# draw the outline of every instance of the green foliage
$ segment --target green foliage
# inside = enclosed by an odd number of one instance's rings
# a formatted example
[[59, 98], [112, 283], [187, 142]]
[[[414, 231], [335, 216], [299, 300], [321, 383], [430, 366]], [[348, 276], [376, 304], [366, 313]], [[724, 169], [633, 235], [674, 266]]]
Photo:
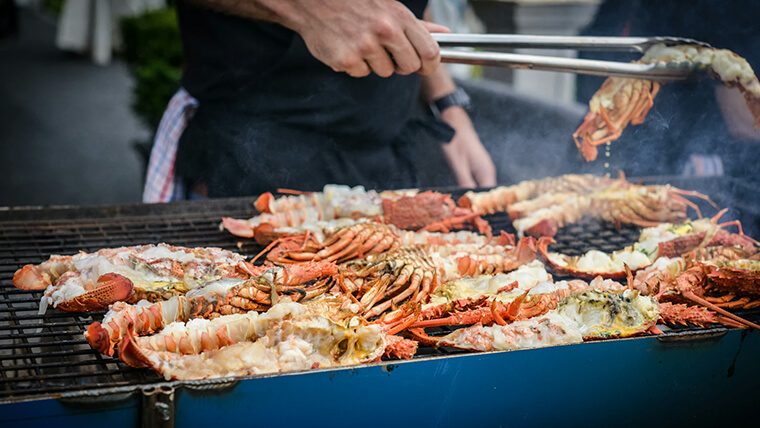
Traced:
[[64, 6], [65, 0], [43, 0], [43, 10], [52, 15], [56, 17], [60, 16]]
[[163, 113], [171, 97], [179, 87], [183, 61], [183, 54], [176, 14], [172, 8], [149, 11], [139, 15], [123, 18], [121, 22], [122, 44], [122, 55], [129, 67], [135, 82], [133, 93], [133, 110], [153, 131], [157, 128]]

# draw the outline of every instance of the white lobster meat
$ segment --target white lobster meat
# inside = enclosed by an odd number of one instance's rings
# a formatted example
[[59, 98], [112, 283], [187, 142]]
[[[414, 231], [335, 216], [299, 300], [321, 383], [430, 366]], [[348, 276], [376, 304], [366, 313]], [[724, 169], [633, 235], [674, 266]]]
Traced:
[[143, 337], [127, 336], [119, 346], [119, 357], [128, 364], [137, 367], [152, 367], [167, 379], [201, 379], [217, 377], [238, 376], [362, 363], [377, 360], [384, 354], [387, 342], [384, 327], [376, 324], [368, 325], [356, 316], [343, 323], [339, 323], [322, 314], [311, 312], [308, 306], [292, 302], [281, 302], [266, 312], [223, 316], [212, 320], [197, 319], [186, 323], [173, 323], [156, 335]]
[[38, 265], [27, 264], [15, 273], [12, 284], [21, 289], [46, 289], [40, 305], [43, 312], [48, 305], [69, 311], [103, 310], [116, 301], [163, 300], [175, 295], [179, 295], [204, 283], [230, 277], [245, 278], [256, 274], [258, 269], [246, 262], [244, 256], [218, 248], [189, 248], [158, 244], [104, 249], [91, 253], [81, 252], [71, 256], [53, 255], [49, 260]]

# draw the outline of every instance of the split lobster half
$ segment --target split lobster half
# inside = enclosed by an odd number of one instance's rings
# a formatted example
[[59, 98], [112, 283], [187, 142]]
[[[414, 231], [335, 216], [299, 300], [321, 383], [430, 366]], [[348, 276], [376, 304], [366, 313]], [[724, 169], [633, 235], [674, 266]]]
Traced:
[[325, 228], [347, 226], [362, 218], [393, 225], [403, 230], [447, 232], [460, 229], [473, 228], [482, 233], [490, 234], [491, 229], [487, 222], [476, 212], [456, 205], [450, 195], [437, 192], [411, 190], [379, 193], [365, 190], [362, 186], [352, 187], [327, 184], [323, 191], [276, 198], [270, 193], [262, 194], [254, 204], [261, 214], [247, 220], [224, 218], [221, 226], [236, 236], [254, 238], [259, 243], [265, 245], [281, 237], [310, 231], [320, 238]]
[[244, 314], [226, 315], [213, 320], [197, 319], [184, 323], [173, 323], [153, 335], [138, 337], [129, 328], [123, 340], [119, 344], [119, 358], [133, 367], [152, 367], [167, 379], [200, 379], [229, 376], [235, 376], [363, 363], [381, 359], [387, 344], [385, 330], [380, 326], [357, 322], [351, 323], [340, 323], [323, 314], [311, 311], [308, 306], [292, 302], [282, 302], [263, 313], [251, 312]]
[[545, 236], [554, 237], [560, 228], [588, 218], [618, 227], [623, 224], [630, 224], [642, 227], [653, 227], [663, 223], [679, 223], [688, 220], [687, 211], [690, 207], [701, 217], [699, 207], [688, 198], [700, 198], [715, 206], [707, 196], [694, 191], [684, 190], [668, 185], [643, 185], [627, 182], [622, 174], [616, 179], [586, 175], [567, 175], [539, 180], [525, 181], [512, 186], [500, 187], [484, 192], [468, 192], [459, 200], [459, 204], [483, 213], [508, 212], [519, 237], [526, 235], [537, 237]]
[[285, 298], [265, 312], [250, 312], [220, 316], [213, 318], [178, 319], [168, 325], [140, 326], [132, 320], [127, 321], [118, 346], [118, 355], [121, 360], [133, 367], [150, 367], [162, 374], [166, 379], [199, 379], [329, 367], [378, 361], [384, 355], [396, 358], [411, 358], [416, 351], [417, 342], [395, 335], [418, 316], [419, 311], [413, 310], [393, 319], [385, 318], [371, 323], [345, 308], [344, 297], [333, 295], [303, 303], [297, 303]]
[[[679, 257], [693, 251], [720, 247], [725, 255], [735, 258], [748, 258], [760, 256], [760, 246], [757, 242], [743, 233], [741, 224], [737, 221], [717, 223], [727, 210], [723, 210], [710, 219], [691, 220], [678, 224], [666, 223], [653, 227], [646, 228], [641, 231], [639, 240], [633, 245], [609, 254], [594, 250], [589, 251], [580, 256], [570, 256], [548, 250], [549, 245], [555, 241], [551, 238], [543, 237], [538, 240], [538, 252], [543, 261], [557, 274], [587, 279], [592, 279], [597, 276], [613, 279], [625, 279], [627, 268], [634, 272], [652, 265], [660, 257]], [[729, 226], [738, 226], [738, 233], [732, 233], [725, 230]]]
[[589, 251], [580, 256], [570, 256], [560, 253], [548, 251], [548, 245], [556, 241], [548, 237], [543, 237], [538, 240], [538, 251], [543, 261], [557, 274], [587, 279], [592, 279], [598, 276], [609, 279], [621, 279], [626, 277], [626, 266], [634, 272], [652, 264], [652, 260], [644, 253], [629, 247], [609, 254], [595, 250]]
[[[609, 77], [589, 102], [590, 110], [584, 121], [573, 135], [576, 146], [586, 162], [596, 160], [598, 146], [618, 139], [628, 124], [638, 125], [642, 123], [653, 104], [662, 83], [641, 79]], [[728, 50], [695, 45], [687, 45], [667, 46], [662, 43], [650, 48], [638, 62], [645, 64], [660, 62], [697, 63], [704, 67], [730, 87], [736, 86], [743, 94], [749, 109], [755, 119], [754, 123], [756, 130], [760, 124], [760, 84], [753, 70], [745, 59]]]
[[243, 256], [220, 248], [186, 248], [160, 244], [104, 249], [91, 253], [81, 252], [72, 256], [55, 255], [39, 265], [25, 265], [14, 274], [13, 283], [17, 288], [28, 290], [46, 289], [41, 301], [41, 310], [45, 310], [49, 305], [65, 311], [94, 311], [107, 309], [110, 304], [119, 301], [137, 302], [142, 299], [154, 301], [167, 299], [175, 295], [179, 295], [204, 283], [224, 278], [246, 278], [257, 275], [263, 268], [254, 266], [246, 262]]
[[450, 245], [471, 244], [481, 246], [493, 245], [514, 246], [515, 242], [513, 235], [502, 232], [501, 236], [492, 238], [469, 231], [450, 232], [404, 231], [390, 224], [371, 222], [360, 222], [352, 225], [326, 230], [322, 239], [311, 233], [307, 233], [279, 238], [266, 247], [262, 253], [267, 253], [267, 260], [279, 264], [299, 263], [324, 260], [341, 263], [374, 255], [400, 247], [419, 244]]
[[480, 323], [487, 325], [495, 323], [502, 325], [519, 320], [524, 320], [544, 314], [553, 309], [571, 293], [593, 289], [600, 291], [623, 291], [623, 286], [616, 282], [598, 277], [588, 283], [582, 280], [560, 281], [553, 282], [551, 276], [540, 267], [541, 263], [536, 261], [511, 273], [463, 279], [449, 282], [441, 286], [432, 297], [430, 304], [424, 306], [418, 321], [412, 324], [412, 328], [425, 328], [443, 326], [459, 326]]
[[636, 273], [635, 277], [631, 272], [628, 276], [629, 286], [645, 294], [653, 296], [662, 303], [675, 303], [663, 308], [663, 321], [670, 323], [704, 325], [708, 323], [719, 323], [733, 327], [748, 327], [760, 329], [758, 325], [725, 310], [731, 308], [751, 309], [760, 306], [760, 263], [756, 260], [744, 259], [745, 251], [738, 247], [722, 247], [718, 246], [694, 250], [680, 258], [670, 258], [662, 257], [650, 266]]
[[605, 339], [615, 337], [625, 337], [646, 333], [654, 327], [659, 316], [659, 307], [653, 299], [640, 295], [634, 290], [610, 291], [599, 291], [591, 289], [568, 294], [554, 309], [530, 318], [510, 322], [496, 318], [497, 323], [487, 326], [479, 322], [471, 326], [440, 337], [432, 337], [427, 335], [422, 328], [417, 328], [414, 324], [408, 329], [409, 335], [422, 343], [432, 346], [444, 346], [479, 351], [511, 350], [579, 343], [584, 340]]
[[669, 185], [640, 185], [628, 184], [606, 188], [590, 194], [575, 195], [529, 213], [512, 221], [520, 237], [526, 234], [533, 236], [554, 236], [560, 228], [579, 221], [584, 218], [589, 218], [618, 227], [625, 223], [643, 227], [653, 227], [663, 223], [678, 223], [686, 221], [688, 208], [692, 208], [701, 218], [701, 212], [696, 204], [689, 200], [688, 197], [695, 197], [703, 199], [714, 205], [708, 197], [697, 192], [679, 189]]
[[115, 346], [130, 327], [138, 336], [155, 332], [174, 322], [186, 322], [196, 318], [214, 319], [220, 316], [234, 314], [244, 314], [250, 311], [265, 311], [282, 299], [289, 299], [296, 302], [309, 301], [324, 294], [328, 290], [329, 278], [337, 273], [337, 266], [330, 262], [313, 262], [308, 264], [285, 267], [271, 267], [260, 274], [247, 279], [229, 278], [209, 282], [191, 290], [185, 295], [175, 296], [167, 300], [153, 303], [143, 300], [134, 305], [118, 302], [113, 305], [102, 321], [90, 324], [85, 334], [86, 339], [95, 350], [107, 355], [112, 355]]

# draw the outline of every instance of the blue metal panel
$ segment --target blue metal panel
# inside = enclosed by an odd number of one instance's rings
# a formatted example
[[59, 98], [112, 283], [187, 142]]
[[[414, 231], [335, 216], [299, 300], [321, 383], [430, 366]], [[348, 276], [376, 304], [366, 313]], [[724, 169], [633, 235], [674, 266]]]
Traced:
[[0, 427], [34, 427], [47, 428], [70, 427], [92, 427], [101, 426], [111, 428], [133, 428], [139, 426], [139, 401], [136, 396], [128, 402], [115, 405], [105, 405], [97, 403], [93, 400], [77, 404], [55, 399], [36, 400], [10, 404], [0, 405]]
[[[757, 392], [760, 379], [760, 331], [734, 330], [720, 337], [663, 342], [652, 337], [510, 352], [474, 354], [289, 374], [242, 380], [229, 388], [209, 391], [182, 388], [176, 395], [176, 427], [257, 426], [431, 426], [622, 426], [746, 426], [760, 396]], [[139, 399], [133, 397], [125, 403], [103, 408], [96, 404], [86, 407], [65, 405], [54, 399], [30, 401], [0, 406], [0, 425], [19, 426], [139, 426]]]
[[218, 396], [197, 396], [185, 391], [178, 395], [177, 427], [206, 426], [253, 421], [260, 426], [299, 426], [307, 423], [311, 426], [518, 426], [633, 426], [740, 425], [757, 404], [757, 386], [760, 379], [760, 332], [731, 331], [718, 339], [665, 344], [652, 337], [501, 353], [469, 354], [449, 358], [358, 367], [242, 381], [233, 391]]

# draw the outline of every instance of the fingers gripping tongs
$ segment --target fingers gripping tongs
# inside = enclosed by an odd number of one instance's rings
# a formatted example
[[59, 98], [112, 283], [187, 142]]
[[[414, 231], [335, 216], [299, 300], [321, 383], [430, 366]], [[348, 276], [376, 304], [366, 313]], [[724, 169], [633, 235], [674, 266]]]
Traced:
[[624, 51], [644, 53], [649, 48], [657, 44], [673, 45], [694, 44], [710, 48], [709, 44], [691, 39], [668, 37], [602, 37], [515, 35], [492, 34], [455, 34], [437, 33], [433, 35], [441, 48], [440, 52], [442, 62], [506, 67], [511, 68], [566, 72], [581, 74], [635, 78], [654, 80], [663, 82], [685, 80], [695, 78], [701, 64], [693, 62], [655, 62], [647, 64], [546, 56], [475, 50], [449, 49], [454, 47], [489, 48], [569, 49], [579, 51]]

